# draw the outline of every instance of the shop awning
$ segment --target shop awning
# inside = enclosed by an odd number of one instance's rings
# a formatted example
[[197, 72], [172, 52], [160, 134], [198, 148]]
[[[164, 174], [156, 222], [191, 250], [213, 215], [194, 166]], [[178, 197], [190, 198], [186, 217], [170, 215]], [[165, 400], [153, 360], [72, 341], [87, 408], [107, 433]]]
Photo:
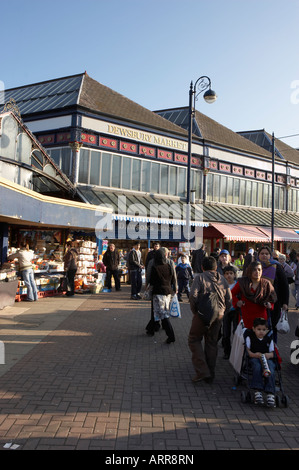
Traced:
[[231, 241], [235, 241], [244, 242], [249, 241], [258, 243], [259, 242], [270, 243], [270, 236], [258, 229], [258, 227], [254, 226], [250, 226], [242, 225], [213, 223], [209, 225], [222, 234], [223, 238]]
[[[275, 227], [274, 230], [274, 241], [298, 242], [299, 242], [299, 235], [295, 230], [284, 228], [279, 228]], [[271, 228], [269, 227], [260, 227], [260, 231], [261, 229], [270, 239], [271, 241]]]
[[110, 215], [111, 210], [103, 206], [89, 204], [82, 202], [47, 196], [36, 192], [1, 177], [0, 178], [0, 220], [12, 224], [26, 224], [42, 227], [71, 228], [80, 230], [85, 229], [94, 230], [97, 226], [105, 217]]

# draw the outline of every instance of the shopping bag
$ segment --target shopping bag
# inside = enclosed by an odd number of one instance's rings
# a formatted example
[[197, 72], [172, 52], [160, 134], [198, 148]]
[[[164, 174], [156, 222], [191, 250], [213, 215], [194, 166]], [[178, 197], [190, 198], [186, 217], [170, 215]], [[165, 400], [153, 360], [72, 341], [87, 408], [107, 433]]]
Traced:
[[145, 290], [143, 295], [143, 299], [146, 300], [150, 300], [152, 299], [152, 295], [153, 287], [154, 286], [148, 285]]
[[243, 331], [243, 327], [244, 327], [242, 322], [240, 322], [237, 327], [233, 336], [232, 346], [229, 361], [230, 362], [237, 373], [240, 373], [242, 365], [242, 361], [243, 357], [245, 344], [244, 340]]
[[285, 334], [289, 333], [290, 329], [287, 313], [284, 309], [283, 311], [282, 309], [280, 318], [276, 326], [277, 332], [282, 333], [280, 334]]
[[170, 308], [169, 313], [171, 317], [181, 318], [181, 313], [180, 306], [177, 295], [175, 294], [172, 299], [170, 304]]

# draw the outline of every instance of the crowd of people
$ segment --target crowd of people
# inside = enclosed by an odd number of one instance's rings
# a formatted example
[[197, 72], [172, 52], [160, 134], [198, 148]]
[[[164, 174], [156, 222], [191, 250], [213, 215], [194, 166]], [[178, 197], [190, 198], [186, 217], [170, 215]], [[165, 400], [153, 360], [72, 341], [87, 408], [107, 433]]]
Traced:
[[[182, 253], [176, 266], [168, 256], [168, 250], [156, 242], [153, 249], [149, 253], [145, 262], [146, 278], [146, 292], [150, 292], [151, 306], [151, 317], [146, 327], [147, 334], [151, 336], [162, 326], [167, 336], [166, 342], [169, 344], [175, 341], [175, 333], [169, 318], [169, 307], [173, 295], [177, 294], [180, 302], [185, 292], [193, 315], [188, 338], [188, 345], [192, 355], [192, 361], [196, 374], [191, 381], [196, 382], [204, 381], [210, 383], [214, 381], [218, 348], [218, 344], [221, 338], [225, 359], [229, 359], [234, 333], [238, 324], [242, 318], [246, 339], [246, 349], [252, 364], [252, 386], [255, 391], [255, 403], [263, 404], [262, 392], [267, 393], [267, 406], [275, 406], [273, 381], [274, 369], [273, 357], [277, 336], [276, 326], [282, 311], [288, 311], [290, 288], [296, 300], [296, 309], [299, 307], [299, 253], [292, 252], [287, 260], [285, 255], [272, 250], [267, 246], [261, 246], [257, 252], [250, 248], [247, 254], [240, 254], [233, 263], [229, 250], [220, 249], [208, 255], [204, 246], [192, 252], [190, 258]], [[131, 276], [132, 288], [132, 299], [141, 298], [141, 281], [136, 281], [135, 273]], [[130, 266], [133, 272], [142, 269], [141, 257], [133, 253]], [[269, 378], [263, 378], [262, 364], [260, 359], [263, 355], [268, 360], [270, 373]], [[213, 293], [217, 298], [217, 309], [214, 303], [208, 307], [205, 298]], [[214, 315], [211, 323], [206, 323], [207, 308], [214, 310]], [[274, 338], [269, 341], [266, 334], [271, 328]], [[137, 245], [132, 249], [137, 251], [141, 248]]]

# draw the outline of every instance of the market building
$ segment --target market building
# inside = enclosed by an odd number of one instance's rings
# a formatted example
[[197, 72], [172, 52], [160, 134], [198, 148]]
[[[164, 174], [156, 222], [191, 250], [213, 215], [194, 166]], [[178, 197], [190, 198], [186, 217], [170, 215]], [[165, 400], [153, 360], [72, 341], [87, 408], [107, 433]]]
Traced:
[[[66, 178], [65, 183], [74, 192], [72, 197], [88, 205], [105, 207], [101, 221], [94, 233], [100, 244], [105, 244], [107, 239], [116, 241], [118, 249], [129, 250], [132, 240], [140, 239], [145, 250], [153, 240], [159, 240], [171, 249], [175, 258], [186, 241], [186, 209], [188, 122], [188, 107], [154, 111], [150, 111], [94, 80], [85, 73], [5, 90], [5, 103], [13, 99], [17, 105], [23, 122], [43, 147], [58, 171]], [[210, 252], [217, 246], [228, 248], [232, 255], [271, 241], [272, 171], [271, 147], [265, 135], [257, 137], [253, 132], [235, 133], [196, 110], [193, 126], [191, 177], [192, 211], [191, 220], [193, 240], [196, 246], [204, 240]], [[298, 246], [299, 236], [296, 231], [299, 227], [299, 152], [276, 140], [275, 172], [275, 246], [285, 253]], [[79, 233], [84, 233], [84, 227], [70, 226]], [[32, 180], [30, 190], [38, 186]]]
[[35, 253], [36, 257], [36, 273], [42, 276], [36, 282], [41, 292], [54, 292], [59, 285], [64, 272], [63, 261], [65, 242], [70, 233], [85, 231], [89, 235], [88, 241], [83, 242], [95, 251], [96, 243], [94, 236], [94, 227], [109, 213], [109, 209], [82, 202], [76, 195], [76, 188], [68, 178], [49, 156], [38, 140], [23, 123], [16, 106], [11, 102], [10, 110], [0, 113], [0, 258], [0, 309], [14, 303], [16, 295], [26, 294], [24, 286], [19, 281], [17, 277], [17, 266], [6, 262], [8, 253], [18, 247], [21, 242], [26, 242]]

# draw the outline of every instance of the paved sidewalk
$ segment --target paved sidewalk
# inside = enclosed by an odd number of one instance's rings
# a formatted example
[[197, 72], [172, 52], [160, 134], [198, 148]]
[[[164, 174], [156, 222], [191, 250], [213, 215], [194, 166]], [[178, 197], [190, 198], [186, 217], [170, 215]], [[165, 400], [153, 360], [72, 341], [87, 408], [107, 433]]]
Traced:
[[41, 299], [35, 303], [16, 303], [14, 307], [0, 311], [0, 339], [5, 343], [6, 363], [0, 366], [0, 450], [8, 443], [19, 445], [18, 449], [55, 450], [81, 450], [176, 451], [253, 449], [299, 449], [299, 366], [290, 364], [290, 344], [295, 339], [294, 330], [298, 315], [296, 311], [290, 311], [291, 333], [279, 336], [279, 347], [283, 360], [283, 387], [290, 400], [289, 406], [273, 409], [261, 408], [240, 402], [240, 392], [245, 386], [235, 387], [233, 369], [227, 360], [222, 359], [222, 349], [220, 348], [215, 382], [211, 385], [204, 383], [193, 384], [190, 378], [194, 375], [187, 338], [192, 316], [186, 298], [182, 306], [182, 318], [172, 320], [177, 342], [169, 345], [165, 344], [166, 335], [162, 329], [153, 338], [145, 335], [145, 328], [150, 316], [150, 303], [146, 301], [130, 301], [129, 286], [124, 286], [121, 292], [103, 293], [96, 295], [77, 295], [73, 298], [57, 297]]

